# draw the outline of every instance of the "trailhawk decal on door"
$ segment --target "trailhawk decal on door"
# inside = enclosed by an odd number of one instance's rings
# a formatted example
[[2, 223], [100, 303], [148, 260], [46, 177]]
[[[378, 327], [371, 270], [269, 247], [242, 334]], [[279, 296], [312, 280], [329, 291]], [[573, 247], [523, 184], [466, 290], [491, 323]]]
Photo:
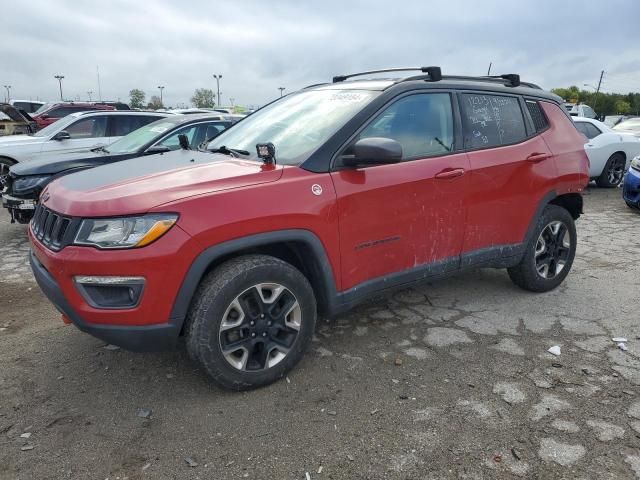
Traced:
[[397, 241], [398, 241], [402, 238], [399, 236], [396, 236], [392, 237], [376, 240], [365, 242], [356, 246], [355, 249], [356, 251], [359, 250], [372, 247], [379, 245]]

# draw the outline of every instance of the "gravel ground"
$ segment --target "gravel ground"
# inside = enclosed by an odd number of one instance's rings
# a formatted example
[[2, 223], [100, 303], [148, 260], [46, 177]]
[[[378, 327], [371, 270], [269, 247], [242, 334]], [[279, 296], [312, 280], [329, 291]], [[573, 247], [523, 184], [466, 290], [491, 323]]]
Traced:
[[[103, 343], [65, 325], [33, 282], [25, 262], [25, 227], [10, 225], [3, 211], [0, 219], [0, 479], [306, 479], [423, 479], [461, 478], [620, 479], [640, 477], [640, 324], [637, 305], [640, 282], [640, 215], [625, 207], [618, 190], [593, 189], [586, 196], [586, 214], [578, 221], [579, 249], [572, 273], [560, 288], [547, 294], [530, 294], [514, 287], [503, 270], [479, 270], [407, 290], [367, 304], [332, 322], [321, 321], [310, 352], [286, 380], [249, 393], [231, 393], [215, 388], [182, 351], [154, 354], [138, 354], [104, 348]], [[628, 350], [623, 352], [612, 339], [625, 336]], [[560, 357], [546, 352], [551, 346], [560, 346]]]

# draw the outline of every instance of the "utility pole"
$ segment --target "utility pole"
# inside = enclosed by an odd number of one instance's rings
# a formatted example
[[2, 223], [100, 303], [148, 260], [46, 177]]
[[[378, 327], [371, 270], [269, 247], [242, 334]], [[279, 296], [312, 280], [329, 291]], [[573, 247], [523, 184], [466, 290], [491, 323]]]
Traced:
[[62, 79], [66, 78], [65, 77], [61, 75], [55, 75], [54, 78], [56, 78], [59, 82], [60, 96], [60, 100], [63, 101], [62, 87], [61, 85]]
[[98, 87], [99, 99], [101, 103], [102, 101], [101, 86], [99, 70], [99, 66], [97, 64], [96, 68], [97, 78]]
[[278, 87], [278, 90], [280, 90], [280, 97], [284, 96], [283, 95], [283, 91], [287, 88], [285, 87]]
[[596, 91], [595, 96], [593, 109], [596, 111], [596, 107], [598, 99], [598, 95], [600, 90], [603, 78], [604, 73], [605, 73], [603, 69], [601, 72], [601, 73]]
[[10, 89], [13, 87], [10, 85], [4, 85], [4, 87], [7, 91], [7, 103], [9, 103], [11, 98], [10, 97]]
[[216, 98], [218, 107], [222, 106], [221, 105], [220, 92], [220, 80], [222, 79], [222, 75], [214, 74], [213, 73], [213, 78], [216, 79], [217, 89], [217, 94]]
[[91, 99], [93, 91], [87, 91], [88, 99], [89, 97], [89, 102], [93, 101], [92, 100], [92, 97]]
[[487, 76], [490, 76], [490, 72], [492, 67], [492, 62], [490, 62], [487, 73]]
[[163, 100], [163, 89], [166, 87], [162, 86], [158, 86], [157, 88], [160, 90], [160, 96], [161, 106], [164, 107]]

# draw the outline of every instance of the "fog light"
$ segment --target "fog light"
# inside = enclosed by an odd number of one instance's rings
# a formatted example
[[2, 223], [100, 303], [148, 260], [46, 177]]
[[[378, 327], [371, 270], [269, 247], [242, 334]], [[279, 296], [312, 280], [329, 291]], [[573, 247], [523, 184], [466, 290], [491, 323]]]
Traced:
[[75, 276], [74, 280], [79, 291], [85, 300], [91, 307], [99, 309], [123, 309], [136, 307], [139, 303], [144, 289], [145, 283], [144, 277], [96, 276]]

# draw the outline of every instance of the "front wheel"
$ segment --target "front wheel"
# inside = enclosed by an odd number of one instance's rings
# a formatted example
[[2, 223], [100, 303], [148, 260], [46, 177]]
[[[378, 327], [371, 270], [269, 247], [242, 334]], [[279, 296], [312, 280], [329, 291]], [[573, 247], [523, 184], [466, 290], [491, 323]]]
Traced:
[[546, 292], [559, 286], [569, 273], [575, 256], [577, 239], [574, 221], [572, 217], [566, 209], [555, 205], [547, 205], [538, 221], [534, 233], [526, 246], [526, 250], [520, 263], [514, 267], [508, 268], [508, 273], [512, 281], [521, 288], [535, 292]]
[[623, 181], [625, 165], [626, 164], [624, 156], [619, 153], [614, 153], [608, 160], [600, 176], [596, 179], [596, 183], [599, 187], [610, 188], [617, 187]]
[[198, 289], [187, 318], [186, 342], [189, 355], [203, 366], [211, 378], [223, 387], [235, 390], [245, 390], [269, 384], [282, 377], [300, 361], [311, 340], [315, 328], [316, 316], [316, 302], [312, 288], [305, 276], [293, 266], [277, 258], [264, 255], [248, 255], [228, 261], [207, 275]]

